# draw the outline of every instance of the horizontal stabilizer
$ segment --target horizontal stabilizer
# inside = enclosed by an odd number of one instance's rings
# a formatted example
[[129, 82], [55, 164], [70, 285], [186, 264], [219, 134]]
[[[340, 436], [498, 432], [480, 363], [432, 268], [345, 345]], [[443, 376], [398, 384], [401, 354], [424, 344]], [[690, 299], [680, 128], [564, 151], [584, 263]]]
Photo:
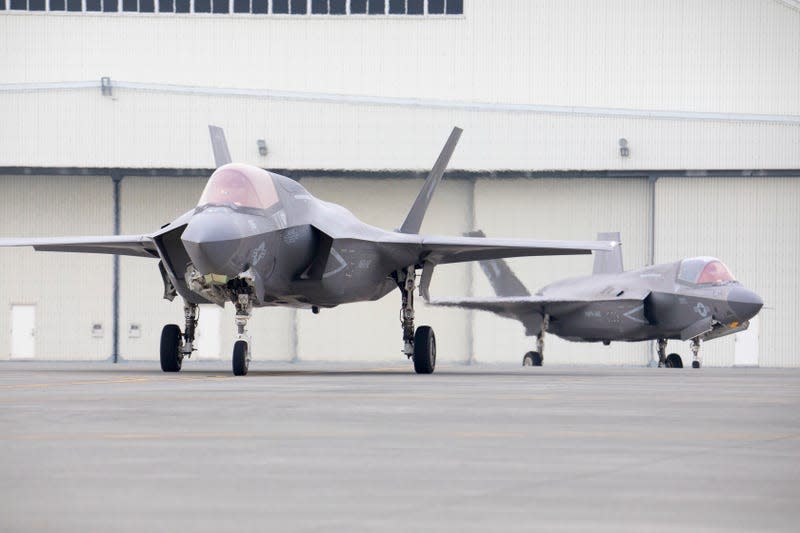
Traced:
[[217, 126], [209, 125], [209, 130], [215, 162], [216, 169], [217, 168], [232, 162], [225, 136], [224, 130]]
[[435, 163], [399, 231], [403, 233], [418, 234], [421, 227], [426, 211], [434, 193], [441, 179], [458, 141], [463, 130], [457, 127], [454, 127], [445, 145]]
[[597, 239], [599, 240], [616, 242], [618, 244], [611, 251], [603, 252], [595, 252], [595, 257], [594, 261], [593, 274], [608, 274], [623, 273], [623, 268], [622, 253], [621, 249], [620, 236], [620, 232], [608, 232], [606, 233], [598, 233]]
[[119, 236], [55, 237], [51, 238], [14, 238], [0, 239], [0, 247], [18, 247], [31, 246], [38, 251], [73, 252], [86, 253], [112, 254], [145, 257], [159, 257], [158, 252], [152, 238], [146, 235], [121, 235]]

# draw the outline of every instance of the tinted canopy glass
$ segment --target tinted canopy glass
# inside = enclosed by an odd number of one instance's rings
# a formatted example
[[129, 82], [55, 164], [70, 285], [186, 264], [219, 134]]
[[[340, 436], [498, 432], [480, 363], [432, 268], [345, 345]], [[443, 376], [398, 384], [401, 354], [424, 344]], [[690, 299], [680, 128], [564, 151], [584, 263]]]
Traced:
[[246, 165], [230, 164], [221, 167], [215, 171], [209, 179], [197, 206], [203, 206], [209, 204], [266, 209], [277, 203], [279, 199], [271, 175], [263, 169]]
[[717, 259], [709, 257], [699, 257], [695, 258], [682, 260], [679, 271], [678, 279], [685, 282], [695, 284], [717, 284], [735, 281], [734, 277], [726, 266], [722, 262]]

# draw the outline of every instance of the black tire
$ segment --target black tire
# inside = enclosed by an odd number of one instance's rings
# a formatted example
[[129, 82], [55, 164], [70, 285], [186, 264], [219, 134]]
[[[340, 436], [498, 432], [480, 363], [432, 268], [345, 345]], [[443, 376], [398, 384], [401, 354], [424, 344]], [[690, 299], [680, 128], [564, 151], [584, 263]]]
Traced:
[[692, 364], [692, 368], [697, 369], [701, 367], [701, 363], [698, 361], [693, 361]]
[[538, 352], [534, 351], [529, 351], [524, 355], [523, 360], [523, 366], [542, 366], [543, 360], [542, 356]]
[[683, 368], [682, 360], [680, 356], [676, 353], [672, 353], [667, 356], [664, 367], [669, 368]]
[[174, 324], [168, 324], [163, 327], [161, 336], [160, 347], [160, 360], [162, 372], [176, 372], [181, 371], [183, 355], [180, 350], [182, 341], [182, 335], [179, 326]]
[[436, 359], [436, 344], [434, 332], [430, 326], [421, 326], [416, 329], [414, 340], [414, 353], [413, 360], [416, 373], [421, 374], [430, 374], [434, 371]]
[[243, 376], [248, 373], [249, 365], [249, 359], [248, 355], [249, 351], [249, 347], [247, 342], [243, 340], [240, 340], [235, 342], [233, 350], [233, 356], [232, 360], [233, 374], [237, 376]]

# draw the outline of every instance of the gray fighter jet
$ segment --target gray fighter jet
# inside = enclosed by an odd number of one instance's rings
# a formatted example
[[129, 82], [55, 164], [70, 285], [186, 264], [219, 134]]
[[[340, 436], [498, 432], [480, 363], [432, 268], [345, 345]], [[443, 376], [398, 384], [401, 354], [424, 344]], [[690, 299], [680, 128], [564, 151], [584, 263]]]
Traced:
[[400, 293], [404, 354], [413, 359], [415, 372], [425, 374], [434, 372], [436, 353], [435, 335], [429, 326], [414, 327], [414, 291], [417, 286], [417, 270], [421, 270], [419, 290], [425, 296], [435, 265], [504, 257], [583, 254], [596, 250], [610, 250], [614, 243], [491, 239], [460, 237], [423, 236], [418, 233], [430, 201], [461, 134], [459, 127], [453, 130], [402, 225], [395, 231], [386, 231], [361, 222], [345, 208], [316, 198], [294, 180], [253, 166], [232, 163], [222, 128], [209, 126], [217, 169], [210, 177], [196, 208], [150, 234], [121, 236], [0, 239], [0, 246], [33, 246], [35, 250], [116, 254], [158, 259], [166, 300], [183, 297], [186, 321], [183, 330], [175, 323], [163, 327], [160, 345], [160, 363], [165, 372], [180, 371], [184, 357], [192, 356], [200, 304], [233, 302], [238, 335], [233, 347], [233, 374], [246, 375], [251, 355], [246, 326], [253, 308], [271, 306], [310, 308], [313, 312], [350, 302], [377, 300], [397, 287]]
[[[546, 286], [532, 296], [502, 259], [481, 261], [480, 264], [498, 297], [488, 298], [437, 299], [429, 301], [432, 305], [491, 311], [502, 316], [518, 320], [524, 325], [526, 336], [537, 336], [537, 349], [526, 353], [523, 358], [524, 366], [542, 366], [545, 333], [550, 332], [566, 340], [581, 342], [600, 342], [657, 340], [660, 367], [683, 367], [679, 354], [665, 354], [668, 339], [690, 340], [693, 354], [693, 369], [701, 366], [699, 351], [700, 343], [747, 329], [750, 319], [758, 313], [764, 303], [758, 295], [739, 284], [722, 261], [711, 257], [695, 257], [625, 272], [622, 265], [621, 246], [616, 246], [612, 251], [596, 252], [593, 273], [589, 276], [562, 280]], [[619, 243], [619, 233], [600, 233], [597, 238]], [[467, 235], [482, 237], [484, 233], [477, 231]]]

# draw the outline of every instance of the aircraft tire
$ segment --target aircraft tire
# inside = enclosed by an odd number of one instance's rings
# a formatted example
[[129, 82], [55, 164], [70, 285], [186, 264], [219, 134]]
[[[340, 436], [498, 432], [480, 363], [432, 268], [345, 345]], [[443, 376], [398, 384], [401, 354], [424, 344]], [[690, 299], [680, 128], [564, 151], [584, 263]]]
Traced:
[[676, 353], [672, 353], [667, 356], [664, 367], [669, 368], [683, 368], [682, 360], [680, 356]]
[[181, 370], [183, 356], [180, 351], [181, 341], [182, 334], [178, 325], [174, 324], [168, 324], [163, 327], [161, 336], [160, 347], [160, 362], [162, 371], [167, 372], [177, 372]]
[[524, 355], [523, 360], [523, 366], [542, 366], [543, 360], [541, 356], [538, 352], [534, 351], [529, 351]]
[[233, 350], [233, 356], [232, 360], [233, 374], [237, 376], [243, 376], [248, 373], [249, 365], [248, 355], [249, 349], [248, 343], [244, 340], [240, 340], [235, 342]]
[[421, 326], [416, 329], [414, 340], [414, 354], [413, 359], [415, 372], [418, 374], [430, 374], [434, 371], [436, 359], [436, 345], [435, 336], [433, 330], [430, 326]]
[[697, 369], [701, 367], [701, 365], [699, 361], [693, 361], [692, 364], [692, 368]]

